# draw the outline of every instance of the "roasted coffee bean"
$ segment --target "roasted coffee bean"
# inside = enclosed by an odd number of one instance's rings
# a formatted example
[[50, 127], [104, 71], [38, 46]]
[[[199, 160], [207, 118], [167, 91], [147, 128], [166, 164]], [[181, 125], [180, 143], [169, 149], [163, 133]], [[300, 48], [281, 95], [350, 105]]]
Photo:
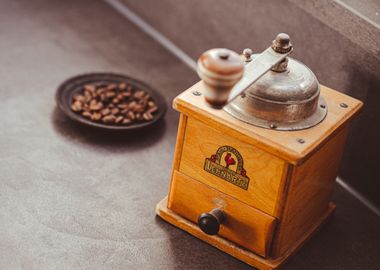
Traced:
[[122, 103], [124, 104], [119, 104], [116, 106], [120, 109], [125, 110], [123, 109], [128, 109], [129, 105], [128, 107], [128, 104]]
[[129, 107], [131, 110], [135, 110], [134, 109], [137, 105], [136, 101], [133, 101], [129, 103]]
[[138, 104], [143, 107], [143, 110], [146, 106], [148, 101], [144, 98], [140, 100], [139, 99]]
[[122, 122], [122, 124], [128, 124], [132, 123], [132, 120], [128, 118], [124, 118]]
[[84, 102], [90, 102], [92, 100], [92, 96], [90, 92], [86, 91], [84, 93]]
[[111, 114], [114, 115], [118, 114], [119, 113], [119, 109], [118, 108], [114, 108], [111, 110]]
[[106, 97], [108, 98], [112, 98], [116, 96], [116, 93], [112, 91], [108, 92], [106, 92]]
[[125, 90], [127, 88], [127, 84], [125, 83], [120, 83], [118, 86], [119, 89], [121, 90]]
[[139, 100], [139, 99], [143, 98], [143, 97], [145, 93], [144, 91], [140, 90], [136, 92], [135, 92], [133, 96], [134, 98]]
[[84, 102], [85, 100], [84, 96], [79, 94], [76, 94], [76, 96], [75, 94], [73, 98], [75, 102], [76, 101]]
[[102, 117], [101, 113], [93, 113], [91, 116], [91, 120], [97, 121], [101, 119]]
[[133, 111], [128, 111], [127, 116], [130, 120], [135, 120], [136, 118], [136, 117]]
[[92, 114], [89, 112], [86, 111], [81, 114], [85, 117], [90, 118], [91, 118]]
[[107, 97], [105, 93], [104, 93], [100, 95], [100, 100], [103, 102], [107, 100]]
[[90, 103], [90, 110], [97, 111], [102, 109], [103, 108], [103, 104], [100, 102], [95, 101], [97, 100], [92, 100]]
[[158, 107], [154, 105], [154, 107], [152, 107], [146, 111], [152, 114], [158, 110]]
[[96, 88], [95, 86], [90, 84], [86, 84], [85, 86], [84, 84], [84, 90], [87, 91], [91, 92], [95, 92]]
[[144, 110], [144, 106], [143, 106], [139, 104], [135, 106], [134, 105], [133, 111], [136, 113], [142, 113]]
[[90, 112], [90, 109], [88, 104], [84, 103], [83, 107], [83, 111]]
[[118, 87], [117, 84], [110, 84], [107, 86], [107, 90], [114, 90]]
[[120, 113], [126, 116], [127, 116], [127, 114], [129, 111], [129, 109], [127, 108], [122, 110], [121, 109]]
[[83, 116], [96, 122], [100, 121], [107, 124], [116, 124], [127, 125], [137, 121], [150, 121], [155, 117], [151, 114], [155, 113], [158, 109], [157, 105], [147, 92], [140, 89], [135, 89], [130, 85], [126, 83], [116, 83], [96, 82], [96, 83], [84, 85], [81, 91], [74, 95], [72, 99], [71, 108], [74, 112], [79, 113]]
[[118, 116], [117, 118], [116, 116], [115, 123], [120, 124], [118, 123], [123, 123], [121, 122], [125, 119], [124, 118], [123, 116]]
[[114, 123], [116, 119], [117, 118], [113, 115], [106, 115], [108, 116], [104, 116], [102, 119], [103, 122], [106, 123]]
[[103, 116], [107, 115], [111, 113], [111, 110], [108, 108], [104, 108], [106, 109], [101, 110], [101, 113]]
[[153, 119], [153, 116], [148, 112], [144, 113], [143, 116], [144, 120], [149, 121]]
[[124, 98], [128, 98], [133, 94], [130, 92], [123, 92], [122, 95]]
[[83, 106], [82, 103], [83, 102], [81, 102], [77, 100], [78, 101], [76, 101], [71, 105], [71, 109], [76, 112], [78, 112], [82, 111]]
[[96, 93], [97, 96], [101, 96], [106, 90], [105, 88], [101, 88], [97, 90]]

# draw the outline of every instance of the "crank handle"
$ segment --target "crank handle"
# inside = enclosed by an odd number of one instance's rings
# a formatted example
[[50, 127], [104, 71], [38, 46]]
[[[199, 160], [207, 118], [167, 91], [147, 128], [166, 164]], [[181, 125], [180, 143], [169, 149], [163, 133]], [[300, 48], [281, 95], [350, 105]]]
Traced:
[[251, 61], [250, 56], [245, 49], [246, 64], [237, 53], [229, 49], [219, 48], [209, 50], [202, 54], [198, 61], [198, 74], [203, 81], [205, 88], [204, 94], [206, 101], [215, 107], [220, 108], [232, 101], [246, 90], [271, 69], [279, 72], [283, 71], [283, 65], [280, 65], [293, 50], [289, 36], [284, 33], [280, 33], [268, 48]]

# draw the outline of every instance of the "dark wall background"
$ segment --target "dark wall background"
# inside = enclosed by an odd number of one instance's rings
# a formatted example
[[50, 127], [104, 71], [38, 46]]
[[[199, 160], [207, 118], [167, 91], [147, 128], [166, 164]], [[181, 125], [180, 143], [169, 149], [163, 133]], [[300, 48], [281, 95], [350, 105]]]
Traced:
[[295, 50], [293, 57], [303, 62], [313, 70], [321, 83], [355, 97], [365, 102], [363, 113], [354, 124], [344, 156], [340, 172], [341, 178], [356, 189], [371, 201], [380, 207], [380, 160], [378, 152], [380, 148], [380, 61], [380, 33], [379, 29], [354, 15], [332, 1], [301, 1], [295, 0], [279, 1], [241, 0], [236, 1], [222, 0], [198, 0], [186, 1], [164, 0], [123, 0], [126, 5], [191, 56], [195, 59], [205, 50], [214, 47], [225, 47], [238, 51], [248, 46], [258, 52], [266, 48], [278, 32], [286, 32], [290, 34]]

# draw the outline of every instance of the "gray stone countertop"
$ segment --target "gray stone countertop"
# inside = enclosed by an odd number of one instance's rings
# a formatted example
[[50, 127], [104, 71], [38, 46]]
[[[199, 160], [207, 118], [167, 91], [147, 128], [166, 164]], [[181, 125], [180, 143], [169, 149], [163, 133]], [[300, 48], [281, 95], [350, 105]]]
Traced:
[[[57, 86], [68, 77], [87, 72], [106, 71], [125, 73], [145, 81], [163, 93], [169, 103], [179, 93], [197, 81], [196, 75], [156, 43], [129, 23], [102, 1], [10, 0], [0, 2], [0, 72], [1, 76], [0, 91], [1, 104], [0, 113], [0, 269], [236, 269], [251, 269], [244, 264], [157, 218], [154, 212], [155, 205], [167, 194], [178, 119], [178, 114], [172, 110], [168, 111], [165, 121], [149, 132], [125, 136], [95, 132], [73, 124], [57, 111], [54, 96]], [[289, 262], [284, 269], [380, 269], [380, 219], [343, 190], [337, 187], [333, 200], [338, 204], [336, 215]]]

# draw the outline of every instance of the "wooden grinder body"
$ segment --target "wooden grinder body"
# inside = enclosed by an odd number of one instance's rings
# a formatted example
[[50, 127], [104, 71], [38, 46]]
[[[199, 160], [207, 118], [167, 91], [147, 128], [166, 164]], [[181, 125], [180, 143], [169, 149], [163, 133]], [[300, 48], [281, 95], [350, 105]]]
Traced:
[[[259, 269], [277, 269], [314, 233], [333, 211], [335, 206], [330, 200], [349, 128], [350, 121], [358, 112], [363, 105], [360, 101], [321, 85], [321, 95], [326, 100], [328, 111], [326, 118], [319, 124], [311, 128], [297, 131], [280, 131], [262, 128], [247, 124], [234, 118], [223, 110], [214, 109], [207, 104], [202, 96], [205, 89], [203, 83], [199, 82], [174, 99], [174, 108], [181, 113], [174, 158], [169, 195], [157, 205], [157, 214], [167, 221], [225, 252]], [[226, 218], [217, 235], [207, 235], [200, 230], [197, 224], [198, 216], [215, 208], [222, 209]]]

